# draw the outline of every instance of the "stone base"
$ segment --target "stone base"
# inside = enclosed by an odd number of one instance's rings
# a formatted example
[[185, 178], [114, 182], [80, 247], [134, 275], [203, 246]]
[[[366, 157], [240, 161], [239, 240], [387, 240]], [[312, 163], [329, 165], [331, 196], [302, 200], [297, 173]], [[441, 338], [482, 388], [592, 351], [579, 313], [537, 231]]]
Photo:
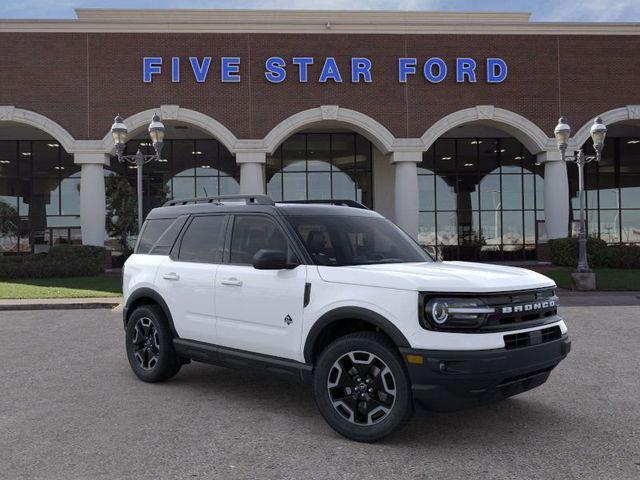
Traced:
[[596, 276], [594, 272], [572, 272], [571, 276], [572, 280], [572, 289], [580, 291], [588, 291], [596, 289]]

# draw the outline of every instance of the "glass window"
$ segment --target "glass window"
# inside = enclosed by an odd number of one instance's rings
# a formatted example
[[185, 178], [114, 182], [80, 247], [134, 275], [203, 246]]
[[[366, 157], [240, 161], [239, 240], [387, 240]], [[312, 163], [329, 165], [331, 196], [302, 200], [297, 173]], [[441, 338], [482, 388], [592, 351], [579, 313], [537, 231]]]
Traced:
[[408, 262], [420, 262], [431, 261], [430, 257], [401, 230], [389, 221], [381, 217], [332, 215], [333, 216], [292, 216], [288, 218], [310, 255], [318, 265], [337, 266]]
[[265, 216], [249, 215], [235, 215], [231, 242], [230, 263], [237, 264], [252, 264], [254, 255], [261, 249], [278, 250], [286, 253], [291, 260], [291, 254], [287, 240], [280, 227], [273, 221]]
[[640, 243], [640, 210], [627, 210], [622, 212], [621, 217], [622, 239], [622, 242], [627, 243]]
[[139, 254], [144, 254], [148, 253], [154, 244], [172, 223], [174, 223], [175, 219], [151, 219], [146, 222], [135, 252]]
[[187, 214], [179, 217], [164, 231], [153, 245], [149, 253], [153, 255], [168, 255], [188, 218]]
[[184, 234], [180, 243], [180, 247], [178, 258], [181, 261], [207, 263], [221, 263], [224, 246], [225, 228], [227, 221], [227, 216], [223, 215], [209, 215], [207, 216], [197, 216], [193, 218]]
[[356, 200], [368, 206], [372, 206], [372, 147], [370, 142], [362, 136], [352, 133], [301, 133], [288, 138], [272, 156], [267, 156], [266, 167], [266, 192], [275, 200], [316, 200], [337, 199]]

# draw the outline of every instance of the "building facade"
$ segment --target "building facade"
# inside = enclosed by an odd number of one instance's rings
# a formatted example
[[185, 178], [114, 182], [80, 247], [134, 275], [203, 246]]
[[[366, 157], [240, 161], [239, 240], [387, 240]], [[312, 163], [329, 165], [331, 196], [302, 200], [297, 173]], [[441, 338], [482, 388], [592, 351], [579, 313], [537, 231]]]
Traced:
[[267, 193], [275, 199], [354, 199], [386, 215], [425, 245], [438, 249], [447, 258], [490, 260], [535, 259], [548, 238], [562, 238], [575, 231], [578, 211], [576, 166], [562, 162], [552, 133], [559, 116], [567, 117], [574, 131], [569, 149], [592, 149], [588, 131], [594, 118], [600, 115], [609, 129], [602, 161], [586, 168], [588, 231], [610, 243], [640, 243], [640, 64], [634, 60], [640, 44], [640, 24], [570, 24], [529, 22], [529, 14], [396, 12], [194, 11], [78, 10], [75, 20], [1, 20], [0, 137], [0, 253], [39, 252], [59, 243], [83, 243], [125, 250], [135, 238], [128, 218], [135, 217], [135, 167], [117, 162], [109, 129], [116, 113], [123, 116], [130, 133], [127, 151], [151, 150], [145, 128], [156, 112], [168, 128], [162, 160], [144, 166], [144, 210], [170, 199], [233, 193]]

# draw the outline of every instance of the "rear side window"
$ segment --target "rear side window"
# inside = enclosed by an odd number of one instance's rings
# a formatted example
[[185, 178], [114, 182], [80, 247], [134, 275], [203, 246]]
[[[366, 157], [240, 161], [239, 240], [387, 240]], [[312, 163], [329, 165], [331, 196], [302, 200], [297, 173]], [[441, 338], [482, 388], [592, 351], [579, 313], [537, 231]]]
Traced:
[[140, 254], [148, 254], [153, 246], [160, 237], [175, 220], [172, 218], [170, 219], [155, 219], [147, 220], [136, 249], [135, 253]]
[[184, 216], [178, 217], [164, 232], [151, 248], [149, 253], [152, 255], [169, 255], [170, 252], [174, 244], [188, 217], [185, 214]]
[[206, 263], [222, 263], [225, 235], [225, 229], [227, 221], [227, 216], [223, 215], [213, 215], [209, 216], [197, 216], [193, 218], [183, 236], [181, 242], [178, 257], [179, 261]]

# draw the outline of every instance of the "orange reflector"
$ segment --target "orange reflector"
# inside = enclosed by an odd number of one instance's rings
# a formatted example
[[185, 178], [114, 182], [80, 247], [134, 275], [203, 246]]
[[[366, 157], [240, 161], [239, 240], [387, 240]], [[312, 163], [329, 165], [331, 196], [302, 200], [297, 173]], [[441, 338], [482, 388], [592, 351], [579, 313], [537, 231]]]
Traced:
[[422, 365], [423, 363], [423, 356], [421, 355], [417, 355], [409, 354], [405, 356], [408, 362], [408, 363]]

